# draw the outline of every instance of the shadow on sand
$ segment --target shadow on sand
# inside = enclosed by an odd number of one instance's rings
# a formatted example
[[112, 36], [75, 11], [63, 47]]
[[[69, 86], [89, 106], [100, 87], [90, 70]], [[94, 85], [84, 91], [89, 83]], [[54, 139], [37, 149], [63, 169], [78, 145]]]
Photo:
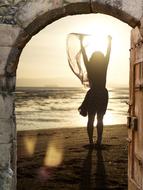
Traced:
[[107, 189], [107, 185], [106, 180], [107, 177], [105, 167], [102, 153], [105, 148], [105, 147], [98, 148], [94, 147], [89, 147], [88, 146], [87, 151], [88, 149], [86, 159], [84, 160], [83, 167], [81, 173], [81, 181], [79, 190], [83, 190], [100, 189]]

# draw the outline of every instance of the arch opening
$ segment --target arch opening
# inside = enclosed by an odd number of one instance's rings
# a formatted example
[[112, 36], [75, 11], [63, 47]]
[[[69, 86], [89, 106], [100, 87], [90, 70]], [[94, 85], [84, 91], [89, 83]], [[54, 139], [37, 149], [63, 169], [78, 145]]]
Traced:
[[[100, 152], [99, 154], [99, 160], [98, 160], [100, 163], [101, 159], [100, 161], [101, 157]], [[83, 182], [81, 182], [81, 187], [83, 184]], [[58, 132], [59, 132], [59, 131], [58, 130]], [[113, 138], [114, 138], [114, 137], [113, 136]], [[35, 140], [34, 141], [35, 143]], [[105, 156], [105, 155], [104, 154], [104, 156]], [[41, 171], [41, 170], [40, 169], [40, 171]], [[43, 171], [43, 170], [42, 169], [42, 171]], [[44, 171], [45, 173], [45, 170]], [[47, 170], [46, 169], [46, 171], [47, 171]]]

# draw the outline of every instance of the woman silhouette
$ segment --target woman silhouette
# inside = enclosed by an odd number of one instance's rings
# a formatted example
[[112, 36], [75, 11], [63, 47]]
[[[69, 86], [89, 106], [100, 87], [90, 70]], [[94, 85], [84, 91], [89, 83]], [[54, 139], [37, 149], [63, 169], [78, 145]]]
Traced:
[[83, 58], [84, 63], [87, 71], [87, 74], [89, 82], [89, 86], [90, 88], [87, 93], [85, 97], [83, 102], [79, 108], [79, 111], [82, 116], [86, 116], [88, 113], [87, 133], [88, 133], [89, 141], [90, 145], [93, 145], [93, 133], [95, 116], [97, 113], [97, 145], [101, 145], [102, 140], [103, 128], [103, 118], [107, 108], [108, 100], [108, 92], [106, 88], [106, 77], [109, 60], [111, 49], [111, 40], [112, 40], [111, 36], [108, 36], [108, 46], [106, 56], [101, 52], [100, 51], [96, 51], [92, 54], [90, 59], [88, 61], [88, 59], [83, 43], [83, 35], [81, 35], [80, 38], [81, 51]]

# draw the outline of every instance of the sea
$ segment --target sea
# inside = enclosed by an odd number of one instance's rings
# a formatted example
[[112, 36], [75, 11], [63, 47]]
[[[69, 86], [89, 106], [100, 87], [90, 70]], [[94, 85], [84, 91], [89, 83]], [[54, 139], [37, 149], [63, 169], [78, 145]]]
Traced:
[[[16, 92], [16, 103], [15, 101], [16, 109], [16, 117], [17, 129], [18, 131], [29, 130], [41, 129], [60, 128], [86, 127], [87, 121], [87, 117], [84, 117], [79, 114], [78, 109], [83, 100], [87, 90], [86, 88], [68, 87], [17, 87]], [[110, 125], [121, 124], [125, 124], [127, 119], [128, 111], [128, 107], [127, 103], [129, 98], [129, 92], [128, 88], [122, 87], [108, 88], [109, 94], [109, 101], [106, 113], [104, 117], [104, 125], [108, 127]], [[96, 124], [96, 118], [95, 120], [95, 126]]]

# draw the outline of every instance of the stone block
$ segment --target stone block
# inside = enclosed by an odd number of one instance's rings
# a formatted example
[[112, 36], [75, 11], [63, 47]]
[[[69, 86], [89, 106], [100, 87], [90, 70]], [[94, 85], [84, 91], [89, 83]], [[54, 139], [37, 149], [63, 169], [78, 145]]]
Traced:
[[7, 14], [8, 10], [9, 4], [7, 4], [3, 2], [4, 3], [0, 2], [0, 14], [1, 16], [5, 16]]
[[17, 67], [19, 60], [20, 55], [22, 50], [23, 49], [15, 47], [13, 48], [12, 48], [9, 54], [8, 60], [7, 61], [6, 72], [8, 75], [9, 76], [13, 76], [13, 73], [15, 75]]
[[[21, 30], [18, 37], [15, 42], [14, 47], [13, 49], [16, 49], [16, 48], [20, 50], [18, 51], [22, 51], [22, 50], [29, 41], [30, 40], [32, 36], [28, 34], [26, 30], [22, 29], [24, 30]], [[16, 50], [14, 50], [12, 50], [14, 51]]]
[[14, 139], [16, 139], [16, 128], [15, 121], [12, 117], [11, 119], [0, 119], [0, 144], [3, 143], [9, 143]]
[[14, 4], [16, 4], [22, 2], [24, 0], [14, 0]]
[[11, 4], [13, 0], [1, 0], [0, 2], [0, 6], [9, 5]]
[[14, 92], [15, 90], [16, 80], [16, 76], [12, 76], [10, 77], [6, 77], [6, 91], [10, 92]]
[[[110, 15], [111, 15], [117, 18], [120, 11], [120, 14], [122, 14], [122, 1], [120, 0], [92, 0], [92, 6], [91, 4], [92, 10], [93, 12], [100, 13], [104, 13]], [[120, 16], [121, 18], [121, 15]]]
[[0, 168], [0, 190], [14, 190], [13, 185], [13, 173], [11, 169], [9, 168], [8, 168], [1, 170]]
[[139, 21], [141, 19], [143, 10], [143, 1], [141, 0], [132, 0], [134, 1], [126, 0], [122, 0], [122, 10], [126, 12], [128, 14], [135, 18], [135, 19]]
[[64, 5], [68, 4], [77, 3], [90, 3], [90, 0], [63, 0]]
[[0, 170], [4, 168], [8, 168], [10, 165], [11, 155], [10, 157], [11, 149], [11, 144], [0, 144], [0, 156], [1, 154], [0, 159]]
[[11, 47], [0, 47], [0, 75], [5, 75], [5, 70], [8, 58], [11, 51]]
[[55, 0], [51, 1], [52, 0], [30, 0], [20, 9], [19, 10], [16, 15], [15, 17], [15, 21], [16, 20], [18, 24], [24, 28], [25, 28], [31, 23], [39, 16], [46, 13], [47, 12], [54, 9], [62, 8], [63, 6], [63, 0], [57, 0], [59, 1]]
[[0, 96], [0, 119], [8, 119], [12, 117], [13, 117], [14, 107], [14, 96], [12, 93], [11, 95], [6, 93], [1, 93]]
[[15, 91], [15, 89], [16, 77], [14, 76], [9, 77], [3, 76], [1, 74], [0, 79], [0, 93], [6, 93], [6, 92], [10, 93]]
[[92, 0], [92, 3], [96, 2], [99, 3], [106, 5], [114, 6], [118, 6], [122, 4], [122, 0]]
[[[139, 21], [142, 14], [143, 8], [141, 5], [142, 5], [142, 0], [138, 0], [133, 1], [125, 0], [92, 0], [92, 11], [98, 13], [102, 13], [113, 16], [113, 17], [117, 18], [122, 21], [127, 23], [128, 24], [133, 27], [137, 25]], [[136, 2], [138, 1], [138, 3]]]
[[0, 24], [0, 46], [14, 46], [16, 40], [21, 31], [21, 28], [17, 26], [8, 25], [4, 24]]
[[68, 1], [64, 1], [65, 14], [68, 15], [84, 14], [92, 13], [91, 12], [91, 4], [90, 0], [74, 0], [76, 1], [72, 0], [66, 0]]
[[17, 143], [15, 139], [12, 143], [11, 159], [11, 168], [13, 172], [13, 189], [16, 189], [16, 184], [17, 178], [16, 180], [17, 176]]

